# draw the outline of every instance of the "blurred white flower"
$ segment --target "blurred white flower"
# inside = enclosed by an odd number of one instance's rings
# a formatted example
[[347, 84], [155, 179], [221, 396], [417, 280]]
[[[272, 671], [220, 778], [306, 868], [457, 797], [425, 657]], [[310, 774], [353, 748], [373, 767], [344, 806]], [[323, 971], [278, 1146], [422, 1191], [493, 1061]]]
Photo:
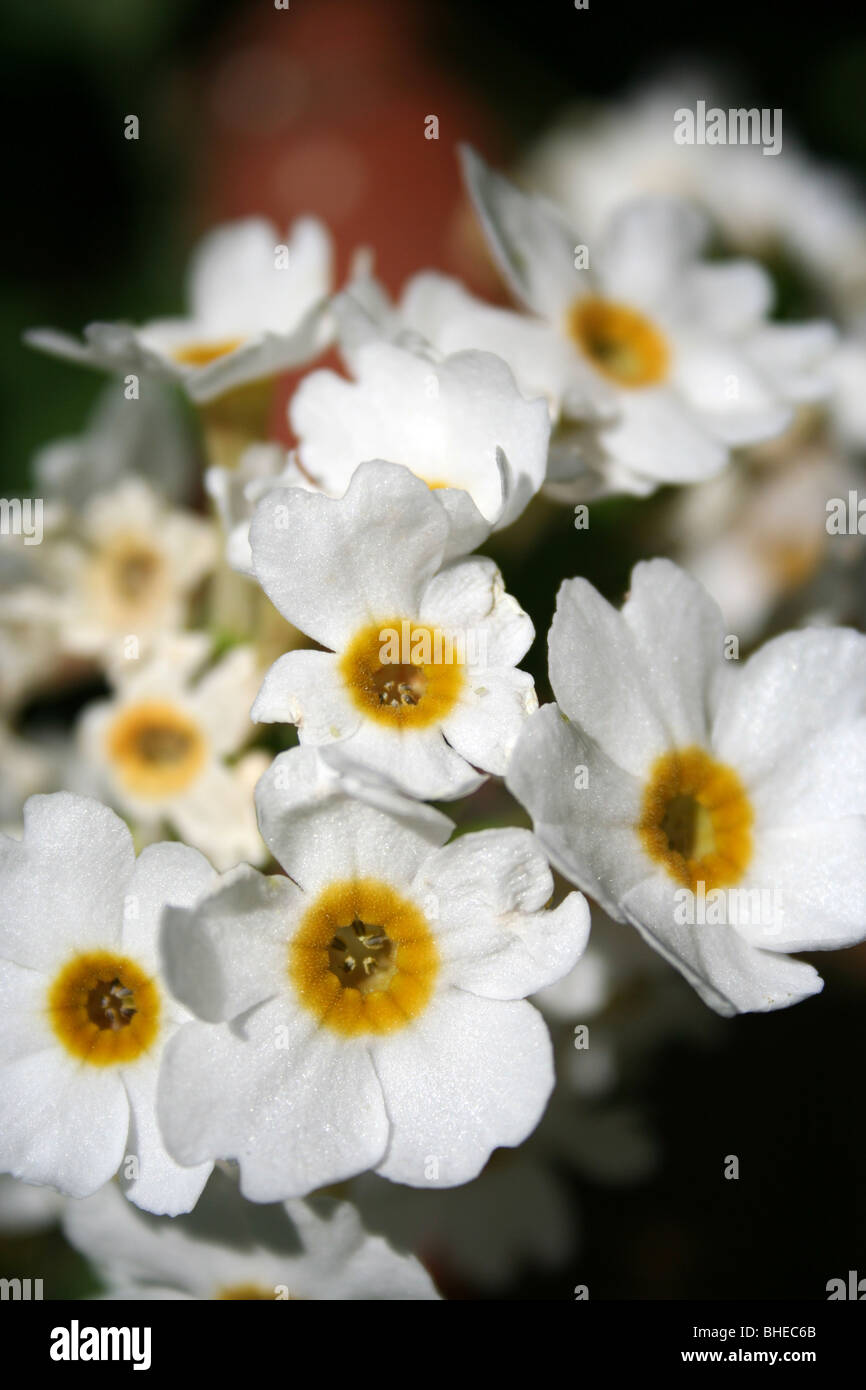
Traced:
[[299, 1195], [370, 1169], [412, 1187], [453, 1186], [476, 1177], [495, 1147], [521, 1144], [541, 1117], [553, 1084], [551, 1050], [545, 1026], [524, 997], [568, 971], [587, 943], [588, 911], [583, 897], [573, 893], [553, 912], [542, 910], [552, 893], [551, 871], [530, 832], [513, 828], [464, 835], [443, 848], [453, 823], [441, 814], [378, 784], [343, 779], [310, 748], [281, 754], [259, 783], [256, 799], [262, 835], [290, 877], [265, 877], [248, 867], [237, 868], [190, 910], [166, 913], [163, 942], [167, 974], [179, 995], [201, 1020], [179, 1032], [167, 1054], [160, 1081], [159, 1121], [172, 1152], [185, 1164], [218, 1157], [238, 1160], [243, 1194], [259, 1202]]
[[305, 217], [294, 222], [285, 241], [274, 226], [262, 218], [244, 219], [217, 227], [204, 238], [193, 254], [188, 277], [189, 316], [183, 318], [155, 320], [138, 327], [124, 323], [92, 323], [85, 329], [83, 342], [52, 329], [35, 329], [24, 335], [28, 344], [73, 361], [118, 373], [151, 375], [180, 384], [194, 401], [206, 403], [237, 387], [272, 376], [311, 359], [326, 346], [330, 335], [325, 310], [332, 279], [332, 248], [329, 233], [316, 219]]
[[112, 1299], [368, 1301], [430, 1301], [439, 1297], [428, 1274], [413, 1256], [396, 1253], [383, 1239], [366, 1233], [352, 1205], [323, 1198], [257, 1207], [242, 1200], [233, 1181], [216, 1170], [194, 1213], [168, 1221], [148, 1216], [128, 1204], [113, 1184], [88, 1199], [68, 1204], [63, 1230], [72, 1244], [93, 1262]]
[[149, 658], [114, 668], [114, 698], [88, 706], [81, 717], [78, 734], [80, 751], [96, 781], [94, 792], [151, 834], [169, 826], [187, 842], [207, 855], [216, 869], [224, 870], [245, 859], [258, 864], [267, 854], [258, 832], [252, 798], [253, 785], [269, 763], [268, 755], [253, 751], [230, 765], [229, 761], [249, 740], [253, 731], [249, 713], [261, 677], [253, 650], [247, 647], [234, 648], [202, 673], [212, 647], [205, 633], [186, 633], [159, 643]]
[[646, 194], [684, 197], [699, 203], [712, 217], [730, 247], [754, 255], [771, 255], [781, 247], [831, 294], [842, 314], [850, 313], [852, 302], [866, 303], [866, 208], [852, 180], [839, 170], [810, 158], [786, 126], [780, 154], [765, 158], [761, 144], [681, 145], [673, 140], [675, 112], [695, 108], [698, 100], [720, 109], [752, 107], [752, 102], [728, 99], [723, 83], [711, 75], [692, 72], [662, 77], [614, 103], [566, 113], [526, 157], [520, 169], [521, 181], [555, 201], [590, 242], [597, 240], [619, 206]]
[[522, 721], [538, 705], [531, 677], [515, 667], [533, 640], [532, 622], [505, 589], [500, 573], [489, 559], [471, 558], [442, 567], [456, 532], [440, 496], [402, 466], [372, 461], [356, 468], [345, 496], [337, 501], [296, 488], [270, 492], [258, 506], [250, 533], [255, 575], [283, 617], [330, 650], [287, 652], [269, 669], [252, 711], [254, 721], [297, 723], [301, 742], [319, 745], [340, 742], [351, 759], [391, 778], [410, 794], [429, 799], [454, 798], [476, 789], [485, 778], [477, 769], [502, 775]]
[[109, 492], [129, 476], [139, 477], [167, 501], [178, 502], [189, 498], [198, 466], [193, 447], [172, 394], [157, 381], [150, 381], [137, 399], [127, 399], [122, 388], [113, 382], [101, 392], [82, 436], [55, 441], [40, 449], [33, 462], [34, 474], [39, 494], [75, 508], [81, 508], [96, 494]]
[[561, 482], [589, 467], [613, 489], [644, 493], [664, 482], [687, 483], [711, 477], [725, 465], [731, 448], [777, 435], [791, 420], [791, 402], [817, 399], [829, 389], [818, 370], [833, 341], [828, 324], [779, 325], [766, 322], [773, 294], [769, 276], [754, 262], [708, 263], [699, 258], [709, 228], [695, 207], [669, 199], [646, 199], [622, 207], [597, 243], [588, 249], [552, 204], [522, 193], [468, 150], [463, 157], [466, 177], [491, 249], [509, 285], [530, 313], [522, 314], [476, 302], [458, 283], [428, 272], [410, 282], [401, 307], [406, 324], [426, 335], [443, 353], [470, 347], [493, 348], [509, 363], [523, 393], [547, 397], [554, 420], [572, 427], [552, 448], [551, 476]]
[[630, 595], [619, 614], [584, 579], [563, 584], [550, 636], [550, 679], [558, 704], [545, 707], [528, 721], [513, 755], [506, 782], [532, 816], [535, 830], [557, 867], [619, 921], [627, 921], [692, 983], [705, 1002], [722, 1014], [780, 1009], [819, 991], [823, 982], [813, 967], [785, 953], [849, 946], [866, 934], [866, 636], [843, 628], [790, 632], [769, 642], [738, 669], [724, 657], [728, 642], [720, 610], [696, 582], [668, 561], [657, 560], [635, 567]]
[[175, 630], [186, 622], [191, 596], [217, 562], [218, 536], [213, 522], [187, 511], [171, 508], [143, 479], [130, 477], [110, 491], [93, 497], [84, 505], [70, 534], [49, 538], [38, 548], [41, 586], [31, 585], [19, 600], [20, 617], [54, 632], [61, 651], [110, 663], [142, 656], [158, 634]]
[[130, 831], [112, 811], [92, 800], [64, 793], [31, 797], [24, 809], [25, 834], [22, 842], [0, 836], [0, 895], [4, 905], [0, 934], [0, 1169], [26, 1181], [50, 1185], [69, 1196], [89, 1196], [118, 1171], [130, 1199], [153, 1211], [174, 1213], [192, 1207], [207, 1177], [210, 1165], [183, 1169], [168, 1156], [157, 1128], [154, 1103], [159, 1061], [167, 1039], [190, 1014], [170, 997], [160, 979], [156, 936], [165, 903], [189, 904], [215, 879], [211, 866], [194, 850], [179, 844], [150, 845], [136, 862]]

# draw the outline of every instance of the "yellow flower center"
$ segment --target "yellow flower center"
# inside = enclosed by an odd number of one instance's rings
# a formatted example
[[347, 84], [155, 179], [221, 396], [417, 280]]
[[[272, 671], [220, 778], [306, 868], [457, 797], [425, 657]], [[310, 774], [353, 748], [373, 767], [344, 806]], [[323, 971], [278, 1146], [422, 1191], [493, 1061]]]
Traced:
[[243, 338], [235, 338], [221, 341], [190, 343], [174, 350], [173, 354], [174, 360], [183, 365], [198, 367], [206, 366], [235, 351], [243, 344]]
[[394, 619], [387, 622], [371, 624], [356, 635], [345, 651], [340, 663], [341, 675], [354, 703], [364, 714], [385, 724], [418, 728], [438, 724], [456, 705], [464, 684], [465, 646], [440, 629], [402, 619]]
[[379, 880], [366, 879], [334, 883], [325, 890], [307, 911], [289, 947], [289, 976], [303, 1004], [326, 1026], [345, 1036], [388, 1033], [403, 1027], [420, 1015], [430, 1000], [438, 969], [438, 952], [426, 918], [419, 908]]
[[148, 700], [124, 708], [109, 728], [107, 739], [108, 755], [123, 786], [132, 794], [147, 798], [157, 798], [183, 792], [200, 773], [206, 757], [206, 742], [198, 726], [185, 711], [166, 701]]
[[644, 790], [641, 818], [637, 826], [645, 851], [677, 881], [695, 891], [700, 881], [707, 890], [734, 885], [741, 879], [751, 859], [753, 811], [737, 772], [711, 758], [704, 750], [694, 747], [668, 753], [657, 759]]
[[217, 1294], [217, 1300], [242, 1301], [275, 1301], [276, 1297], [275, 1290], [251, 1283], [226, 1287]]
[[637, 388], [657, 384], [665, 378], [669, 366], [670, 352], [665, 338], [647, 318], [627, 306], [595, 297], [588, 297], [574, 302], [567, 312], [566, 325], [568, 334], [596, 369], [619, 386]]
[[120, 534], [99, 549], [93, 557], [91, 575], [96, 601], [104, 612], [117, 623], [133, 623], [142, 612], [153, 607], [166, 597], [167, 579], [164, 556], [146, 537], [130, 532]]
[[56, 1035], [71, 1054], [93, 1065], [106, 1066], [129, 1062], [146, 1052], [157, 1036], [161, 1008], [159, 992], [155, 983], [134, 961], [106, 950], [79, 954], [60, 971], [49, 990], [48, 1013]]

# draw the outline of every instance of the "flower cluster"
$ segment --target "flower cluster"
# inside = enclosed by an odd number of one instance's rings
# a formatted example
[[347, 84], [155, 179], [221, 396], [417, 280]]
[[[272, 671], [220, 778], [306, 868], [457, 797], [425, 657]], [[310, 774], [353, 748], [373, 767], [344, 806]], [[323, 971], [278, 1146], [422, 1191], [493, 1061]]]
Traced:
[[[823, 979], [799, 954], [848, 946], [866, 937], [866, 646], [855, 576], [863, 559], [857, 524], [832, 548], [823, 503], [857, 488], [866, 356], [850, 322], [774, 319], [772, 274], [730, 237], [730, 258], [705, 257], [711, 231], [727, 229], [704, 189], [638, 188], [625, 163], [594, 200], [592, 149], [608, 152], [621, 137], [604, 122], [597, 133], [558, 131], [523, 172], [545, 190], [526, 192], [465, 148], [462, 173], [488, 248], [516, 307], [483, 302], [456, 280], [425, 270], [392, 302], [360, 257], [346, 285], [335, 285], [329, 232], [311, 217], [283, 232], [258, 218], [217, 228], [193, 255], [185, 319], [88, 325], [81, 342], [45, 329], [27, 335], [34, 346], [116, 374], [83, 438], [48, 446], [36, 461], [43, 535], [2, 537], [0, 736], [9, 783], [0, 803], [0, 1171], [57, 1193], [44, 1209], [89, 1258], [114, 1298], [435, 1299], [441, 1295], [407, 1243], [442, 1271], [495, 1287], [520, 1263], [567, 1255], [568, 1208], [553, 1170], [570, 1164], [616, 1183], [642, 1175], [655, 1145], [617, 1085], [667, 1030], [705, 1036], [711, 1016], [780, 1009], [820, 991]], [[616, 542], [616, 494], [653, 499], [658, 557], [638, 560], [621, 606], [579, 574], [594, 520]], [[75, 693], [73, 728], [37, 739], [26, 712], [56, 690]], [[268, 427], [275, 376], [292, 368], [291, 448]], [[520, 587], [540, 575], [544, 625], [556, 601], [545, 662]], [[598, 1044], [583, 1057], [571, 1034], [584, 1019], [598, 1020]], [[621, 994], [632, 998], [628, 1030], [607, 1019]], [[551, 578], [565, 529], [574, 558]]]

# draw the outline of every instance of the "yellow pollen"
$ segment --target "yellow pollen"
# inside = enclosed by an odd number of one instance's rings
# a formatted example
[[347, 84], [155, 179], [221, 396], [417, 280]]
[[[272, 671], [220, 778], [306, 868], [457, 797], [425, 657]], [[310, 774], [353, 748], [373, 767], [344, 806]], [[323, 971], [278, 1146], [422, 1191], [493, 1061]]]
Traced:
[[441, 630], [400, 618], [372, 624], [357, 634], [345, 651], [340, 663], [341, 676], [354, 703], [365, 715], [385, 724], [416, 728], [427, 727], [441, 722], [456, 705], [464, 685], [465, 671], [457, 645]]
[[675, 880], [695, 891], [701, 881], [708, 891], [738, 883], [751, 860], [753, 810], [736, 771], [714, 760], [702, 749], [693, 747], [665, 754], [656, 760], [644, 790], [641, 818], [637, 827], [645, 850], [656, 862], [661, 863]]
[[667, 342], [659, 331], [647, 318], [627, 306], [595, 297], [588, 297], [574, 302], [567, 311], [566, 325], [568, 334], [597, 370], [621, 387], [638, 388], [658, 384], [667, 376], [670, 355]]
[[146, 798], [156, 798], [182, 793], [200, 773], [206, 757], [206, 742], [198, 726], [185, 711], [167, 701], [147, 700], [124, 708], [110, 726], [106, 739], [108, 755], [123, 786], [132, 794]]
[[161, 1009], [159, 992], [155, 983], [134, 961], [107, 951], [94, 951], [77, 956], [62, 969], [50, 987], [48, 998], [48, 1014], [55, 1033], [70, 1053], [95, 1066], [108, 1066], [133, 1061], [149, 1049], [157, 1035]]
[[327, 1027], [345, 1036], [388, 1033], [406, 1026], [423, 1012], [431, 997], [438, 969], [438, 952], [428, 922], [419, 908], [380, 880], [364, 879], [331, 884], [307, 911], [289, 947], [289, 976], [302, 1003]]
[[220, 341], [197, 343], [190, 343], [174, 350], [172, 355], [175, 361], [183, 365], [198, 367], [206, 366], [235, 351], [244, 343], [242, 337]]

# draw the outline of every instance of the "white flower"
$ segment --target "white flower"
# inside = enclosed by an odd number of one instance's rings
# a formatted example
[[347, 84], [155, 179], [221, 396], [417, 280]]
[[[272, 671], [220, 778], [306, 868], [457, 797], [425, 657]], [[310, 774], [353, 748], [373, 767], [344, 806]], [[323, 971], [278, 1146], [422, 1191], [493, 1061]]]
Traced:
[[73, 508], [81, 508], [96, 494], [109, 492], [128, 476], [139, 476], [167, 501], [187, 499], [198, 466], [191, 441], [183, 427], [177, 405], [166, 387], [151, 381], [135, 401], [127, 400], [121, 387], [112, 382], [100, 393], [85, 432], [81, 436], [55, 441], [37, 452], [33, 467], [39, 495], [57, 499]]
[[141, 478], [127, 478], [111, 491], [94, 496], [82, 509], [74, 535], [45, 542], [40, 548], [44, 587], [30, 592], [29, 617], [54, 630], [64, 651], [109, 662], [143, 654], [157, 634], [177, 629], [185, 622], [191, 596], [216, 563], [219, 543], [213, 523], [190, 512], [170, 508]]
[[158, 972], [157, 930], [165, 903], [189, 904], [212, 884], [214, 872], [198, 852], [178, 843], [149, 846], [136, 862], [130, 832], [118, 816], [96, 801], [63, 793], [31, 797], [24, 809], [25, 833], [22, 842], [0, 836], [0, 997], [0, 1169], [30, 1182], [51, 1185], [68, 1196], [89, 1196], [118, 1171], [130, 1199], [151, 1210], [172, 1213], [192, 1207], [208, 1175], [208, 1165], [182, 1169], [167, 1154], [156, 1124], [154, 1101], [159, 1063], [167, 1038], [190, 1016], [167, 992]]
[[189, 312], [188, 317], [153, 321], [138, 327], [124, 323], [92, 323], [85, 329], [83, 342], [51, 329], [30, 330], [25, 339], [32, 345], [71, 360], [122, 374], [147, 373], [182, 385], [194, 401], [206, 403], [241, 385], [272, 376], [312, 358], [328, 342], [323, 306], [331, 287], [331, 240], [325, 228], [313, 218], [297, 219], [284, 242], [278, 230], [264, 219], [250, 218], [220, 226], [209, 233], [195, 250], [188, 275]]
[[787, 111], [783, 127], [773, 119], [784, 141], [779, 156], [765, 156], [761, 143], [677, 144], [673, 138], [676, 111], [695, 110], [699, 98], [710, 109], [730, 110], [742, 104], [731, 100], [710, 74], [691, 72], [656, 81], [616, 103], [597, 108], [587, 121], [575, 113], [562, 119], [532, 150], [521, 171], [527, 182], [561, 206], [592, 243], [618, 208], [635, 197], [652, 194], [681, 196], [696, 200], [712, 215], [728, 244], [748, 254], [773, 253], [780, 247], [833, 294], [841, 310], [849, 309], [853, 293], [862, 301], [866, 284], [866, 211], [852, 181], [838, 169], [817, 162], [804, 151], [789, 128]]
[[437, 361], [430, 352], [381, 341], [364, 344], [350, 354], [354, 382], [329, 371], [315, 371], [305, 378], [291, 400], [290, 421], [299, 440], [298, 453], [301, 463], [327, 494], [343, 495], [358, 461], [381, 459], [404, 465], [435, 489], [455, 488], [467, 491], [483, 516], [497, 529], [515, 520], [545, 479], [550, 420], [544, 401], [524, 401], [507, 366], [491, 353], [465, 352]]
[[790, 440], [775, 466], [755, 458], [713, 480], [677, 495], [670, 521], [678, 561], [705, 587], [719, 605], [731, 632], [737, 633], [741, 642], [753, 642], [777, 614], [780, 603], [796, 603], [799, 614], [826, 571], [833, 595], [841, 601], [845, 588], [834, 565], [847, 568], [863, 550], [863, 537], [828, 535], [827, 501], [834, 497], [846, 499], [859, 480], [857, 470], [835, 450], [822, 444], [800, 445]]
[[[443, 353], [469, 347], [494, 348], [509, 363], [524, 394], [547, 396], [554, 419], [582, 426], [565, 438], [574, 476], [589, 465], [618, 489], [643, 492], [663, 482], [687, 483], [711, 476], [725, 466], [730, 448], [777, 435], [791, 419], [791, 401], [815, 399], [827, 389], [814, 368], [829, 350], [833, 332], [828, 324], [782, 325], [765, 322], [772, 295], [770, 278], [753, 262], [703, 263], [698, 257], [708, 229], [698, 210], [674, 200], [646, 198], [619, 210], [598, 246], [592, 245], [588, 264], [577, 257], [581, 239], [544, 199], [523, 194], [466, 151], [466, 177], [492, 250], [513, 291], [531, 312], [531, 317], [478, 303], [457, 284], [432, 273], [417, 277], [408, 287], [402, 308], [405, 322], [428, 337]], [[552, 466], [558, 479], [568, 476], [568, 465], [553, 452]]]
[[297, 1196], [370, 1169], [410, 1186], [457, 1185], [477, 1175], [494, 1147], [519, 1145], [538, 1123], [554, 1081], [550, 1045], [541, 1017], [523, 997], [569, 970], [586, 943], [589, 910], [580, 894], [571, 894], [555, 911], [542, 911], [554, 885], [546, 861], [529, 831], [513, 828], [465, 835], [443, 848], [453, 824], [440, 813], [376, 784], [341, 778], [310, 748], [281, 754], [258, 785], [257, 804], [262, 835], [290, 877], [267, 877], [241, 865], [188, 911], [166, 913], [163, 941], [166, 969], [174, 987], [198, 1018], [172, 1040], [161, 1075], [159, 1113], [165, 1139], [180, 1162], [196, 1164], [218, 1156], [239, 1161], [242, 1192], [257, 1202]]
[[154, 1218], [132, 1208], [112, 1184], [86, 1200], [68, 1204], [63, 1230], [72, 1244], [93, 1262], [114, 1299], [384, 1301], [436, 1300], [439, 1296], [428, 1274], [414, 1257], [397, 1253], [380, 1237], [367, 1234], [351, 1204], [324, 1198], [258, 1207], [243, 1201], [231, 1179], [216, 1170], [194, 1213], [169, 1220]]
[[259, 505], [250, 532], [255, 571], [261, 585], [282, 616], [329, 651], [290, 651], [269, 670], [252, 711], [253, 720], [296, 722], [301, 743], [323, 744], [340, 741], [350, 758], [392, 778], [411, 794], [430, 799], [458, 797], [475, 789], [485, 779], [474, 769], [503, 774], [520, 726], [537, 702], [530, 676], [514, 667], [532, 642], [532, 622], [505, 589], [493, 561], [473, 557], [441, 568], [455, 539], [454, 521], [433, 491], [401, 465], [370, 461], [356, 469], [344, 498], [334, 500], [297, 489], [271, 492]]
[[513, 755], [507, 785], [532, 814], [535, 830], [556, 865], [618, 921], [628, 921], [691, 982], [705, 1001], [722, 1014], [783, 1008], [821, 990], [822, 982], [814, 968], [784, 953], [848, 946], [866, 933], [866, 637], [847, 629], [811, 629], [778, 636], [737, 668], [719, 610], [697, 583], [667, 560], [637, 565], [622, 613], [617, 613], [583, 579], [565, 581], [550, 636], [550, 679], [558, 704], [545, 707], [529, 721]]
[[157, 830], [168, 824], [187, 842], [203, 852], [217, 869], [224, 870], [243, 860], [261, 862], [266, 852], [257, 830], [251, 788], [268, 763], [268, 756], [254, 751], [230, 766], [226, 761], [247, 743], [253, 731], [249, 711], [261, 676], [251, 648], [234, 648], [203, 674], [197, 674], [211, 652], [206, 635], [189, 633], [162, 642], [148, 660], [128, 663], [114, 672], [117, 692], [112, 699], [86, 707], [79, 726], [79, 747], [98, 779], [97, 794], [145, 830]]

